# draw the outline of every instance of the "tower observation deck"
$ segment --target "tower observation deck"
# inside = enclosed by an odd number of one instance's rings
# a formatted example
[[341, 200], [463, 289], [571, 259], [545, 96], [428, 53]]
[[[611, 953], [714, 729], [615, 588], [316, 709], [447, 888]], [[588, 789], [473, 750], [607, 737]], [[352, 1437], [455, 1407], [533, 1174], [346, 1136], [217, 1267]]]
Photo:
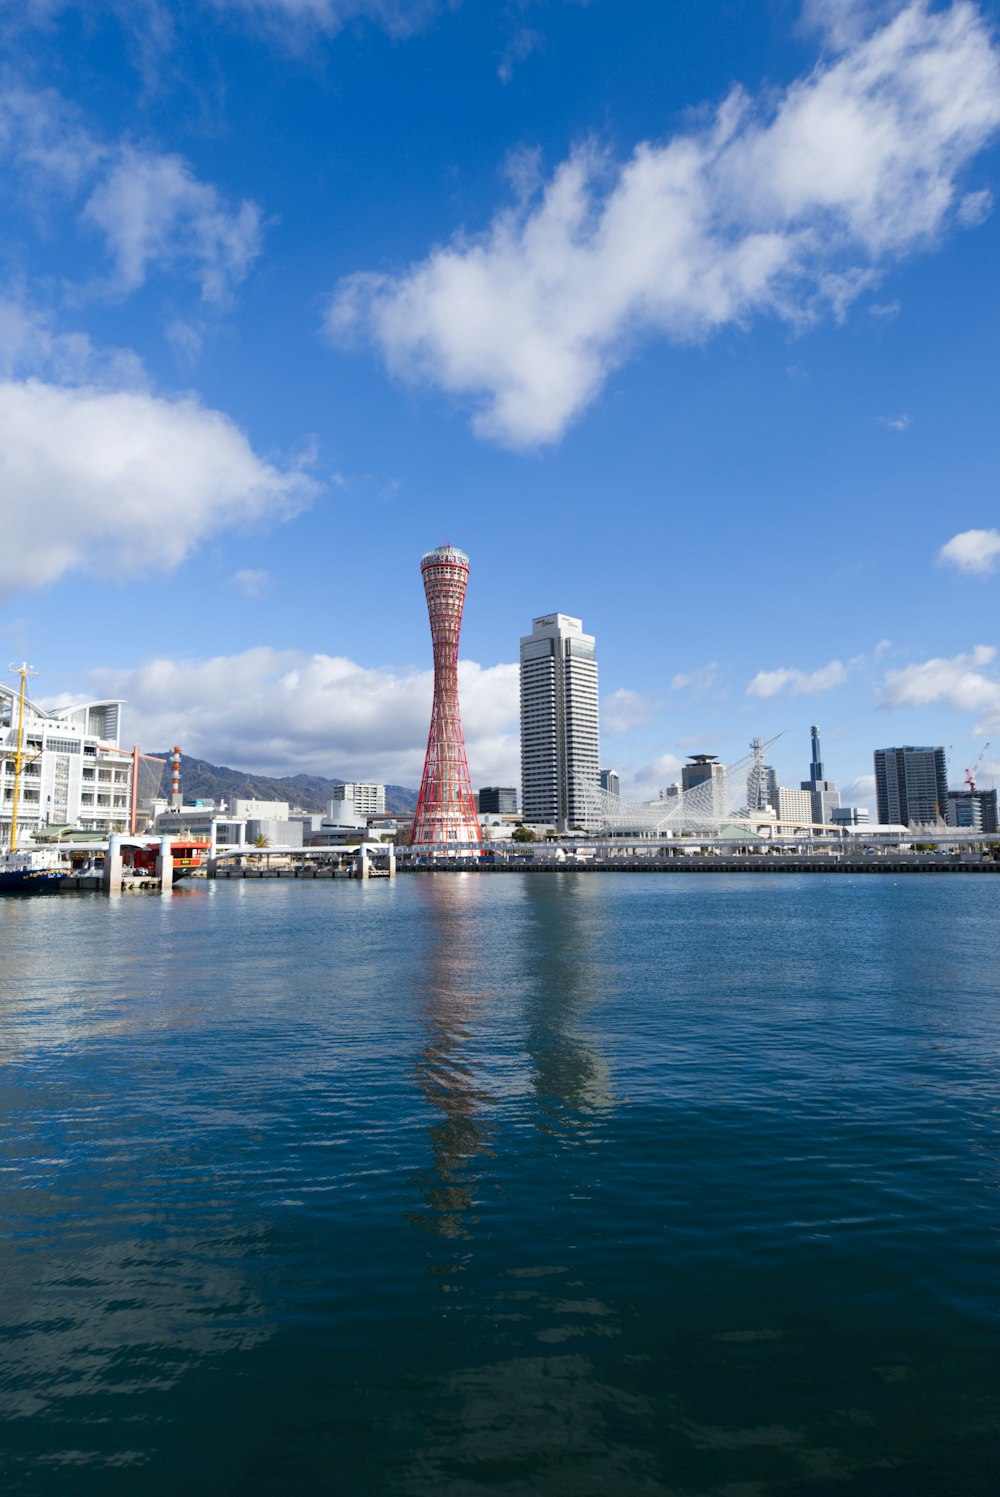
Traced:
[[470, 565], [468, 556], [456, 548], [444, 545], [423, 555], [421, 567], [428, 610], [434, 655], [434, 693], [428, 742], [411, 841], [414, 846], [445, 843], [480, 843], [481, 837], [460, 718], [458, 687], [458, 646]]

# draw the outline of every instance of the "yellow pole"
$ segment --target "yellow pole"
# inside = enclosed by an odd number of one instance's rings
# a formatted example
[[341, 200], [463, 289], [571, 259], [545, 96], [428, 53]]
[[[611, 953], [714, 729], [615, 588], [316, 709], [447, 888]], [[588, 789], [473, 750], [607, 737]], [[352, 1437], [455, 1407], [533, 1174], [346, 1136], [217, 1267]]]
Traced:
[[16, 750], [14, 758], [14, 779], [10, 841], [10, 852], [16, 852], [17, 844], [17, 824], [19, 805], [20, 782], [23, 758], [24, 710], [26, 683], [29, 667], [23, 662], [20, 668], [12, 667], [13, 673], [20, 675], [19, 711]]

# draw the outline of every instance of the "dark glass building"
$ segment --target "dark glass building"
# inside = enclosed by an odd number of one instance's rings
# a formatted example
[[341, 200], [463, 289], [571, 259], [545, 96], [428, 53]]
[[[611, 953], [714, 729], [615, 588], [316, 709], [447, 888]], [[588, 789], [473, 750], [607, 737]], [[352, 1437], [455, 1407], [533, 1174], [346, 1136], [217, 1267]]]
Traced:
[[874, 751], [874, 760], [878, 817], [879, 824], [931, 824], [945, 819], [948, 797], [945, 751], [942, 747], [923, 747], [905, 746]]
[[477, 796], [478, 808], [481, 813], [487, 813], [503, 815], [516, 814], [517, 810], [517, 793], [515, 787], [500, 787], [494, 786], [480, 788]]
[[971, 790], [949, 790], [946, 811], [946, 821], [949, 826], [971, 829], [994, 835], [998, 830], [997, 789], [983, 791]]

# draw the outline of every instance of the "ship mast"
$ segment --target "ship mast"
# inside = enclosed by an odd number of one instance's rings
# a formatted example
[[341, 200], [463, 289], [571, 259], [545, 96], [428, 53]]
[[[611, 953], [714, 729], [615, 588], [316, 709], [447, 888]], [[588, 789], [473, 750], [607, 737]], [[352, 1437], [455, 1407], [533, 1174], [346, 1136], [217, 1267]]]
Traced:
[[24, 662], [19, 666], [10, 663], [8, 670], [13, 674], [20, 675], [19, 709], [16, 746], [14, 756], [14, 779], [9, 849], [12, 853], [17, 851], [17, 829], [21, 777], [25, 756], [23, 752], [26, 681], [28, 676], [38, 674]]

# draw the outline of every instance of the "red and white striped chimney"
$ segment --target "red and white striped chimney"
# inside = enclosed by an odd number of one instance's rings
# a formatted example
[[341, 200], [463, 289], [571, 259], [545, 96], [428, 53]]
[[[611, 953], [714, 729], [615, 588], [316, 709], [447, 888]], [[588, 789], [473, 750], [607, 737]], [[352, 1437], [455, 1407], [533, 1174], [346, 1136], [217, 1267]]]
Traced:
[[181, 751], [180, 746], [174, 745], [171, 757], [171, 804], [174, 809], [180, 809], [182, 805], [182, 800], [180, 784], [181, 762]]

